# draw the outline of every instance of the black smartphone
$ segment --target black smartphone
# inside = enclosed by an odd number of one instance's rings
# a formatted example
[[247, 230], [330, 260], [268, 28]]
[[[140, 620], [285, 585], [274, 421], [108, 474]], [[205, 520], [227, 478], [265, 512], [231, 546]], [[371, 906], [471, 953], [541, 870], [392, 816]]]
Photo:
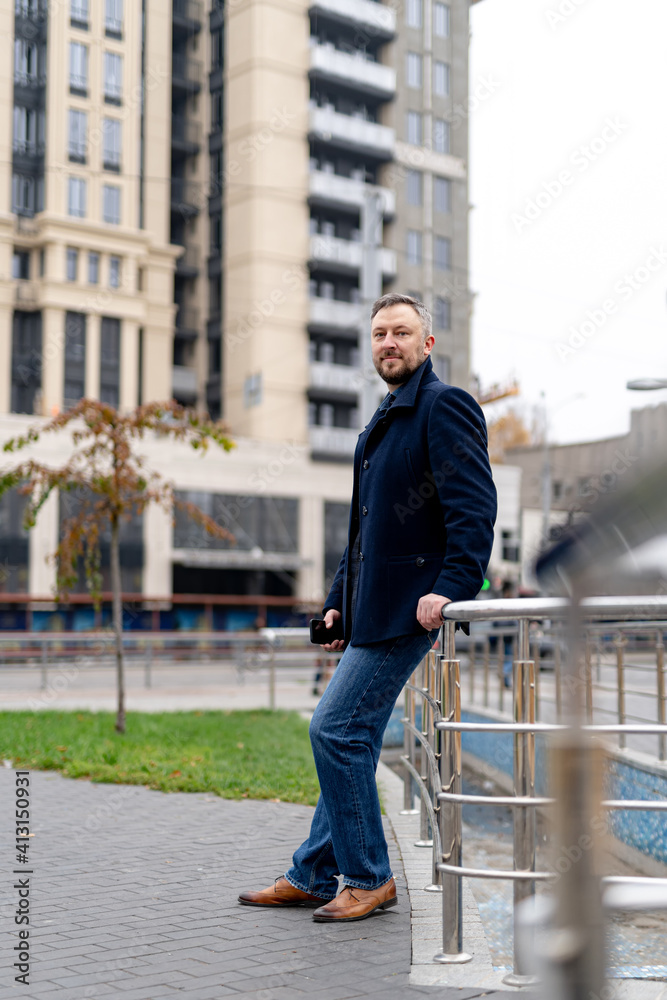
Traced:
[[342, 619], [337, 619], [333, 624], [331, 628], [326, 627], [324, 619], [312, 619], [310, 622], [310, 639], [311, 643], [321, 645], [328, 644], [336, 640], [342, 640], [344, 636]]

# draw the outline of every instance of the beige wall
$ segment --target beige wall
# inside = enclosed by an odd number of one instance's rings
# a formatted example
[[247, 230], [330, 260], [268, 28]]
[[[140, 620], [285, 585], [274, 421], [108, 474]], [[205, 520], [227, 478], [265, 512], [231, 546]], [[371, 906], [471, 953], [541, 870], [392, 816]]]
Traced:
[[[308, 381], [307, 292], [304, 264], [308, 256], [308, 237], [306, 112], [308, 99], [308, 31], [307, 4], [252, 0], [228, 10], [226, 43], [226, 124], [224, 276], [224, 414], [234, 433], [276, 441], [288, 438], [305, 441], [307, 434], [306, 388]], [[246, 377], [259, 374], [262, 379], [262, 400], [259, 406], [244, 407], [243, 388]]]

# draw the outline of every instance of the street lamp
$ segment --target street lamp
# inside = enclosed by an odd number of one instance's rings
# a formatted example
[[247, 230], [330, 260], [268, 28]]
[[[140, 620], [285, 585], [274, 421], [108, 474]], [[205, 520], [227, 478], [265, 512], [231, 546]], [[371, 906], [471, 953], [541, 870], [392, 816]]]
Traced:
[[642, 378], [629, 381], [626, 384], [626, 388], [630, 390], [640, 390], [644, 391], [662, 389], [667, 388], [667, 379], [659, 378], [652, 378]]

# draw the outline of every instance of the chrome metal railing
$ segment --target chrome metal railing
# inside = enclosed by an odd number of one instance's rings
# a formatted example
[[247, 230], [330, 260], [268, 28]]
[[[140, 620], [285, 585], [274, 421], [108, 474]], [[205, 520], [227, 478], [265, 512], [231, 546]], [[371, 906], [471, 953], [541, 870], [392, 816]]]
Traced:
[[[573, 612], [569, 602], [561, 599], [478, 601], [448, 605], [442, 635], [442, 653], [430, 653], [406, 687], [404, 763], [406, 769], [404, 810], [412, 811], [414, 785], [420, 797], [421, 827], [419, 845], [433, 846], [433, 879], [427, 890], [442, 889], [442, 949], [433, 960], [443, 964], [468, 962], [473, 957], [464, 950], [462, 878], [512, 879], [514, 886], [514, 968], [504, 981], [510, 985], [525, 985], [535, 981], [526, 971], [519, 944], [526, 934], [522, 923], [538, 882], [550, 882], [559, 876], [536, 868], [536, 811], [557, 806], [554, 828], [561, 843], [577, 843], [585, 836], [595, 846], [591, 831], [594, 817], [615, 810], [667, 810], [667, 802], [641, 799], [602, 799], [600, 752], [591, 737], [617, 737], [621, 743], [631, 734], [658, 735], [658, 756], [663, 760], [665, 743], [663, 622], [667, 619], [667, 597], [634, 598], [588, 598], [575, 608], [586, 635], [583, 651], [556, 657], [563, 691], [556, 699], [557, 720], [538, 721], [538, 663], [531, 655], [531, 622], [547, 619], [562, 622]], [[512, 690], [512, 721], [465, 722], [461, 721], [461, 663], [455, 652], [455, 621], [510, 622], [518, 623], [507, 633], [513, 635]], [[463, 866], [462, 805], [509, 806], [513, 811], [513, 870], [485, 869]], [[513, 795], [470, 795], [462, 793], [462, 736], [464, 732], [513, 734]], [[633, 908], [667, 907], [667, 879], [596, 877], [590, 850], [573, 876], [570, 872], [559, 889], [559, 907], [567, 906], [567, 898], [586, 898], [580, 886], [572, 892], [572, 880], [578, 878], [590, 888], [591, 899], [604, 894], [607, 908], [633, 904]], [[655, 642], [658, 721], [629, 720], [624, 707], [625, 643], [622, 637], [651, 632], [658, 637]], [[617, 658], [617, 722], [593, 723], [591, 636], [611, 634]], [[535, 795], [535, 740], [538, 733], [549, 739], [555, 779], [554, 796]], [[477, 690], [488, 706], [490, 670], [489, 647], [484, 645], [482, 688], [475, 687], [475, 649], [468, 640], [471, 703]], [[605, 972], [602, 946], [590, 949], [590, 981], [599, 981]], [[498, 685], [502, 699], [502, 660], [498, 656]], [[504, 631], [497, 629], [499, 647]]]

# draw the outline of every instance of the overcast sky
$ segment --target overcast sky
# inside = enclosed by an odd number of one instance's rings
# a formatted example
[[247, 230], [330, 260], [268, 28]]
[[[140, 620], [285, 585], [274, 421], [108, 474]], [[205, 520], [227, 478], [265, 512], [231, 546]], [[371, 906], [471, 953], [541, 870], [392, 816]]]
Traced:
[[[473, 315], [472, 366], [486, 384], [516, 374], [523, 388], [519, 403], [528, 413], [546, 392], [551, 439], [562, 443], [595, 439], [627, 431], [630, 409], [667, 401], [667, 389], [644, 394], [625, 390], [628, 378], [667, 376], [667, 57], [667, 4], [652, 0], [488, 0], [472, 6], [470, 144], [471, 286], [476, 295]], [[485, 408], [490, 419], [504, 404]]]

